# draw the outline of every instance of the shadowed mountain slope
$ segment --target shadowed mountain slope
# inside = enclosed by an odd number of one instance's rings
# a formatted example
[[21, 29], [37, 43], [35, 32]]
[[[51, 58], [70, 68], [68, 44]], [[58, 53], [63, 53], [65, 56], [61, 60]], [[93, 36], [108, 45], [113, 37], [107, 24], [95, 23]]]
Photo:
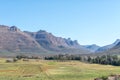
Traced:
[[111, 49], [116, 46], [117, 46], [118, 43], [120, 43], [120, 39], [117, 39], [115, 42], [109, 45], [104, 46], [99, 48], [99, 49], [95, 51], [97, 52], [103, 52]]
[[25, 31], [26, 33], [30, 35], [44, 48], [50, 51], [59, 52], [64, 53], [68, 53], [75, 54], [73, 53], [81, 54], [85, 54], [89, 52], [89, 51], [85, 49], [85, 48], [80, 45], [79, 44], [77, 41], [77, 40], [72, 41], [70, 38], [66, 39], [65, 38], [57, 37], [53, 35], [52, 34], [42, 30], [41, 30], [37, 32], [29, 32]]
[[38, 53], [48, 54], [52, 53], [53, 54], [57, 54], [61, 53], [66, 54], [66, 53], [73, 54], [85, 54], [90, 52], [84, 48], [80, 45], [79, 44], [76, 40], [74, 41], [73, 41], [69, 38], [70, 39], [60, 38], [62, 37], [57, 37], [53, 35], [52, 34], [45, 31], [41, 30], [37, 32], [32, 32], [24, 31], [24, 32], [19, 29], [15, 26], [11, 26], [11, 27], [3, 25], [0, 25], [0, 53], [5, 52], [22, 53], [33, 53], [33, 54], [35, 53], [40, 54]]
[[95, 44], [92, 45], [86, 45], [82, 46], [84, 47], [92, 52], [96, 52], [96, 50], [97, 50], [101, 47]]
[[2, 25], [0, 25], [0, 51], [3, 52], [1, 51], [16, 52], [38, 52], [36, 51], [40, 52], [38, 51], [44, 51], [44, 49], [42, 49], [42, 47], [37, 43], [35, 39], [32, 38], [32, 37], [25, 33], [21, 31], [20, 32], [20, 28], [19, 30], [18, 28], [14, 26], [10, 27]]

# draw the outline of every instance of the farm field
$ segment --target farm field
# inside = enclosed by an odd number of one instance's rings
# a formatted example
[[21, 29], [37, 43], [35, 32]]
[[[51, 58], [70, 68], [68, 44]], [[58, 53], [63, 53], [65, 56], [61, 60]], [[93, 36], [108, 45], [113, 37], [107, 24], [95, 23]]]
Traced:
[[113, 74], [120, 74], [120, 67], [118, 66], [103, 65], [93, 64], [84, 63], [77, 61], [60, 62], [54, 61], [38, 60], [36, 60], [32, 59], [28, 61], [24, 61], [20, 60], [14, 63], [8, 63], [4, 62], [7, 60], [4, 58], [0, 58], [0, 80], [94, 80], [94, 78], [98, 77], [107, 76]]

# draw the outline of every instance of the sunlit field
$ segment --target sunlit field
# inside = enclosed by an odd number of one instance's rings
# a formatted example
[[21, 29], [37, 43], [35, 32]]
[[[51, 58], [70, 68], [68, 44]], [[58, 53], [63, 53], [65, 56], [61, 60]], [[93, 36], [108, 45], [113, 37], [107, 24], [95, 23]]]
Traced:
[[107, 76], [113, 74], [119, 74], [120, 72], [120, 67], [118, 66], [103, 65], [93, 64], [84, 63], [77, 61], [72, 61], [62, 62], [52, 61], [38, 60], [32, 59], [28, 61], [19, 60], [19, 61], [12, 63], [14, 62], [6, 63], [6, 59], [5, 58], [1, 58], [0, 61], [0, 80], [94, 80], [94, 78], [98, 77]]

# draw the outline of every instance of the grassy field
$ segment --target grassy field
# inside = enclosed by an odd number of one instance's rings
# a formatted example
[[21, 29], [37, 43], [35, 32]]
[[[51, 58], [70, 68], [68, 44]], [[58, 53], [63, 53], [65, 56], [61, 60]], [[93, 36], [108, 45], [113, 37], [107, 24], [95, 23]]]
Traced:
[[61, 62], [53, 61], [37, 60], [32, 60], [26, 61], [26, 62], [21, 60], [17, 62], [13, 63], [7, 63], [5, 62], [5, 58], [0, 58], [0, 80], [94, 80], [94, 78], [99, 77], [106, 76], [112, 74], [120, 74], [120, 67], [107, 65], [90, 64], [84, 63], [77, 61]]

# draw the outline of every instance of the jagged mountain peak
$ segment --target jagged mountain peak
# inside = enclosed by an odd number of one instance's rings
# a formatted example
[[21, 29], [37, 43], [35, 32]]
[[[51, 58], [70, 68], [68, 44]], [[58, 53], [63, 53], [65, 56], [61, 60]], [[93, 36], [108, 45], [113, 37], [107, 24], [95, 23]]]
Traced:
[[3, 32], [10, 32], [8, 31], [13, 32], [20, 32], [20, 29], [15, 26], [11, 26], [11, 27], [4, 25], [0, 25], [0, 31]]
[[40, 45], [38, 44], [36, 40], [27, 34], [21, 31], [20, 30], [20, 29], [15, 26], [11, 26], [11, 27], [3, 25], [0, 25], [0, 52], [6, 51], [13, 52], [34, 52], [36, 50], [37, 51], [42, 50], [40, 51], [44, 51]]
[[44, 40], [42, 39], [46, 40], [50, 40], [48, 41], [52, 43], [55, 45], [60, 45], [69, 46], [70, 48], [70, 44], [72, 46], [76, 44], [76, 45], [80, 45], [79, 44], [77, 40], [71, 40], [71, 38], [65, 39], [67, 38], [57, 37], [53, 35], [53, 34], [48, 32], [44, 30], [40, 30], [36, 32], [29, 32], [25, 31], [25, 33], [27, 33], [33, 37], [37, 40], [41, 39]]
[[40, 30], [36, 32], [40, 33], [49, 33], [47, 31], [43, 30]]
[[112, 44], [116, 44], [115, 45], [119, 43], [120, 41], [120, 39], [116, 39], [116, 41]]
[[44, 48], [51, 51], [55, 51], [65, 53], [76, 53], [77, 51], [78, 55], [80, 53], [84, 53], [82, 54], [90, 52], [84, 48], [80, 45], [79, 44], [77, 40], [71, 40], [71, 38], [65, 39], [67, 38], [57, 37], [53, 35], [53, 34], [48, 32], [44, 30], [40, 30], [37, 32], [32, 33], [34, 32], [25, 32], [30, 35], [31, 35], [31, 37], [35, 38], [38, 43]]
[[118, 45], [119, 42], [120, 44], [120, 39], [116, 39], [116, 41], [114, 43], [101, 47], [97, 50], [95, 51], [98, 52], [103, 52], [109, 50]]
[[47, 53], [53, 53], [57, 54], [61, 53], [76, 54], [85, 54], [90, 52], [84, 48], [80, 45], [79, 44], [77, 40], [72, 40], [71, 38], [65, 39], [67, 38], [57, 37], [51, 33], [48, 32], [44, 30], [40, 30], [36, 32], [22, 31], [17, 27], [15, 26], [11, 26], [11, 27], [3, 25], [0, 25], [0, 52], [2, 51], [6, 51], [7, 49], [7, 51], [18, 52], [30, 52], [31, 54], [31, 52], [35, 53], [33, 52], [44, 53], [45, 51], [45, 55]]

